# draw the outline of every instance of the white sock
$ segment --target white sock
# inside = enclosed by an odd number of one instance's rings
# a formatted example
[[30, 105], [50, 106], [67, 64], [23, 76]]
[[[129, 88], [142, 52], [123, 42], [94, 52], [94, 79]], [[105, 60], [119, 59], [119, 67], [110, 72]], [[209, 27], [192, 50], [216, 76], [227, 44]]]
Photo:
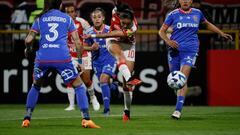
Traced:
[[124, 91], [124, 110], [129, 110], [130, 112], [130, 108], [132, 101], [132, 92], [126, 91]]
[[131, 75], [131, 74], [126, 64], [122, 64], [119, 66], [119, 70], [123, 76], [126, 81], [128, 81], [130, 79]]
[[67, 92], [69, 101], [69, 105], [72, 106], [76, 105], [75, 104], [75, 92], [73, 88], [67, 88]]
[[95, 96], [95, 92], [93, 88], [93, 85], [91, 84], [92, 85], [88, 88], [87, 89], [89, 96], [91, 97]]

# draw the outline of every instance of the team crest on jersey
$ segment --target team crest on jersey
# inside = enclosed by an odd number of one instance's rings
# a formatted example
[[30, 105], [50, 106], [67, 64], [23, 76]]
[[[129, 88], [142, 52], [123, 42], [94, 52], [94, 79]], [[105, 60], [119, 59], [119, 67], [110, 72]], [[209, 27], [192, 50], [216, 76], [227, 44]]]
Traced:
[[193, 20], [196, 22], [198, 22], [198, 17], [197, 16], [193, 16]]

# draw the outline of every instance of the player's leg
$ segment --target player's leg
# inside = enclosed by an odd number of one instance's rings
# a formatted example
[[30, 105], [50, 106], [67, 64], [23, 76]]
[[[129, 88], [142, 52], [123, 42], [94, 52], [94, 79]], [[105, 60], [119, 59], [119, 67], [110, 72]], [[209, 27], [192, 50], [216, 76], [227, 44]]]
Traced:
[[83, 81], [87, 88], [88, 93], [90, 98], [90, 103], [91, 101], [94, 110], [97, 111], [100, 109], [100, 105], [95, 95], [94, 89], [92, 83], [91, 79], [91, 75], [89, 74], [91, 74], [91, 70], [88, 69], [84, 71], [81, 76]]
[[116, 58], [118, 66], [118, 70], [120, 71], [124, 78], [124, 79], [128, 81], [131, 77], [131, 73], [126, 64], [126, 60], [124, 54], [123, 55], [122, 49], [120, 45], [117, 41], [111, 40], [107, 41], [109, 40], [105, 41], [107, 42], [107, 46], [110, 53]]
[[48, 69], [41, 69], [39, 65], [40, 64], [35, 64], [34, 69], [34, 74], [33, 72], [34, 77], [34, 81], [30, 90], [28, 93], [26, 103], [26, 111], [22, 125], [22, 127], [29, 127], [30, 125], [31, 117], [38, 100], [38, 98], [41, 87], [43, 79], [43, 76], [47, 70]]
[[75, 110], [75, 93], [74, 89], [70, 86], [67, 86], [67, 93], [69, 102], [69, 106], [66, 108], [65, 109], [66, 111], [70, 111]]
[[[81, 112], [83, 120], [82, 121], [82, 126], [85, 128], [101, 128], [95, 124], [90, 119], [89, 111], [88, 106], [88, 98], [86, 92], [86, 88], [83, 83], [80, 77], [77, 68], [72, 64], [74, 63], [70, 62], [65, 64], [59, 65], [56, 67], [60, 75], [62, 75], [63, 80], [65, 84], [67, 84], [71, 83], [71, 84], [75, 91], [76, 96], [77, 104]], [[68, 69], [68, 71], [67, 73], [65, 69]]]
[[[123, 78], [123, 86], [124, 102], [124, 109], [123, 118], [122, 116], [123, 121], [127, 121], [130, 120], [130, 107], [131, 107], [133, 92], [132, 94], [133, 89], [132, 91], [133, 87], [132, 89], [133, 86], [131, 85], [127, 85], [127, 83]], [[133, 72], [134, 66], [134, 61], [128, 61], [126, 62], [128, 67], [129, 68], [131, 73]]]
[[103, 100], [104, 110], [103, 112], [105, 116], [108, 116], [110, 113], [110, 97], [111, 99], [110, 95], [111, 96], [109, 84], [110, 76], [108, 74], [102, 73], [100, 77], [100, 85], [102, 92], [102, 96]]
[[[180, 52], [178, 57], [180, 62], [181, 68], [180, 66], [180, 71], [188, 78], [190, 74], [191, 70], [195, 63], [197, 55], [196, 53], [184, 53]], [[185, 85], [182, 89], [178, 90], [177, 91], [177, 95], [176, 106], [175, 110], [172, 115], [172, 118], [176, 118], [177, 119], [181, 118], [182, 111], [185, 100], [185, 98], [187, 94], [188, 90], [187, 83], [187, 81]], [[174, 69], [172, 70], [176, 70], [173, 68], [177, 68], [175, 66], [171, 67]]]

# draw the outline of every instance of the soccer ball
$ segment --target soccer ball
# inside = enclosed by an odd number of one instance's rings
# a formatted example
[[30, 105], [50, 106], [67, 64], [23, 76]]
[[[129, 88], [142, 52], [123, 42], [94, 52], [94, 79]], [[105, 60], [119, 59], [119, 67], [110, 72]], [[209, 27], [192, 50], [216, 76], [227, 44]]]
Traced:
[[185, 84], [187, 79], [185, 75], [180, 71], [174, 71], [170, 73], [167, 78], [167, 82], [169, 86], [170, 87], [175, 90], [177, 90], [183, 88]]

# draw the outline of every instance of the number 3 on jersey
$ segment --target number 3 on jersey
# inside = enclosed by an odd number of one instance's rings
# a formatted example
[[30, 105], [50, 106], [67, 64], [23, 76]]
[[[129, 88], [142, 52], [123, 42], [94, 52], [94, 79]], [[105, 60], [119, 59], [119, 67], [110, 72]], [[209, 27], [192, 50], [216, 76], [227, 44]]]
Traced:
[[51, 36], [48, 34], [45, 35], [45, 37], [48, 41], [52, 42], [56, 40], [58, 37], [58, 31], [55, 29], [60, 25], [56, 23], [48, 23], [48, 27], [50, 27], [49, 32], [54, 34], [52, 35], [54, 36]]

